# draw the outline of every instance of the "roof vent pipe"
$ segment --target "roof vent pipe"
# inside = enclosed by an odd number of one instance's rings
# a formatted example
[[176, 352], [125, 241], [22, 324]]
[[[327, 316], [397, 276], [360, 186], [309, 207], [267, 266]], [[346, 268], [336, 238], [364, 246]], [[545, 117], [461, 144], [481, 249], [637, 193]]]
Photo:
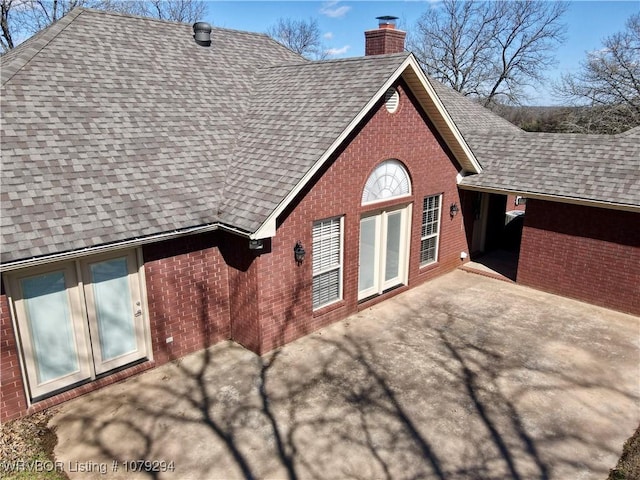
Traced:
[[193, 24], [194, 36], [196, 43], [202, 46], [211, 46], [211, 35], [212, 29], [211, 25], [205, 22], [197, 22]]

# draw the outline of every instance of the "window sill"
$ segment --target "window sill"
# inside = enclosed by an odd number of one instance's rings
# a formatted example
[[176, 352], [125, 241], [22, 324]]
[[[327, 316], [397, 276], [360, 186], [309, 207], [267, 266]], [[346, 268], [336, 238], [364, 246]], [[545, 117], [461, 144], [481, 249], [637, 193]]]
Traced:
[[324, 305], [313, 310], [312, 315], [314, 317], [322, 316], [323, 315], [343, 307], [347, 304], [344, 299], [340, 299], [333, 302], [329, 304]]
[[431, 270], [435, 268], [439, 265], [439, 261], [435, 261], [424, 265], [421, 265], [419, 268], [419, 273], [423, 273]]

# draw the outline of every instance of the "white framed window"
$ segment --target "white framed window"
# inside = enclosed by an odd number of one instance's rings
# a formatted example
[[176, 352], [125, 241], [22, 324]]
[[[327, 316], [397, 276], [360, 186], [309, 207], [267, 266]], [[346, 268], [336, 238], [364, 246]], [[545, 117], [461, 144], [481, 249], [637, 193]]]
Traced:
[[312, 242], [313, 274], [312, 301], [314, 310], [338, 301], [342, 299], [342, 275], [343, 253], [343, 217], [336, 217], [318, 221], [313, 223]]
[[411, 194], [411, 182], [407, 171], [400, 161], [392, 159], [380, 162], [368, 178], [363, 189], [362, 204], [367, 204], [375, 202], [388, 200], [393, 198], [407, 196]]
[[440, 223], [442, 194], [425, 197], [423, 203], [421, 238], [420, 259], [420, 265], [424, 266], [437, 261], [438, 255]]

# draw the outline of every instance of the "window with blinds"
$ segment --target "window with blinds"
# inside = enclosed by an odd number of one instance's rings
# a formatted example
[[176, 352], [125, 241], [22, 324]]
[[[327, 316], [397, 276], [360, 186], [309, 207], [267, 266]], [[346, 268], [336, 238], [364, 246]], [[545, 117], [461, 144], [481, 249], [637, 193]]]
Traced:
[[328, 219], [314, 222], [313, 227], [312, 253], [313, 263], [313, 308], [316, 309], [342, 299], [342, 217]]
[[439, 230], [441, 203], [441, 195], [435, 195], [424, 198], [422, 220], [420, 259], [420, 265], [423, 266], [437, 261], [439, 237]]

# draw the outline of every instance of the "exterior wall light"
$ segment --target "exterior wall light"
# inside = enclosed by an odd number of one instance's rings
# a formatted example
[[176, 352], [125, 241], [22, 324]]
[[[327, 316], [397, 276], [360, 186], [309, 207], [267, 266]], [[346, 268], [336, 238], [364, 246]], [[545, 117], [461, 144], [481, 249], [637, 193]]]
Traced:
[[306, 252], [301, 242], [302, 241], [297, 241], [297, 242], [294, 247], [294, 255], [297, 265], [301, 265], [305, 257], [306, 253]]
[[450, 208], [450, 217], [452, 218], [457, 215], [458, 211], [459, 213], [459, 208], [457, 204], [455, 203], [451, 203]]
[[252, 250], [261, 250], [265, 247], [264, 246], [263, 240], [260, 239], [256, 240], [249, 240], [249, 249]]

